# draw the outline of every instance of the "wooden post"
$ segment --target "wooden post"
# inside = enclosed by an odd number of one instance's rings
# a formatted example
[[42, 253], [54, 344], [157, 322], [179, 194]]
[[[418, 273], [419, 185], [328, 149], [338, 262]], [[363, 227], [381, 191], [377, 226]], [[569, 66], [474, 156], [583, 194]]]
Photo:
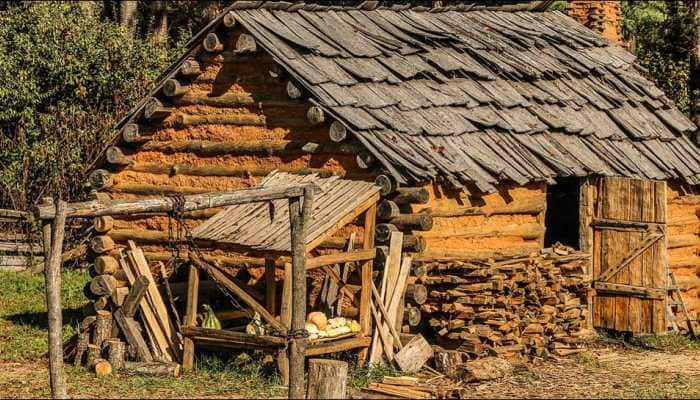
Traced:
[[62, 313], [60, 293], [61, 285], [61, 258], [65, 226], [67, 203], [59, 199], [56, 207], [55, 218], [52, 226], [45, 223], [43, 228], [44, 238], [44, 247], [45, 251], [50, 247], [50, 252], [45, 253], [45, 277], [48, 317], [49, 366], [51, 393], [52, 397], [61, 399], [68, 398], [63, 367], [63, 357], [61, 333], [62, 329]]
[[[359, 312], [360, 324], [362, 329], [361, 331], [364, 336], [371, 335], [371, 319], [372, 273], [373, 266], [372, 261], [366, 261], [362, 264], [361, 273], [361, 291]], [[374, 238], [377, 207], [375, 203], [365, 212], [363, 246], [364, 249], [374, 248]], [[358, 356], [358, 364], [363, 365], [367, 357], [368, 349], [364, 348], [360, 352]]]
[[265, 269], [266, 291], [265, 297], [266, 303], [266, 307], [271, 314], [275, 316], [276, 294], [276, 281], [275, 276], [276, 270], [275, 259], [265, 259]]
[[310, 359], [309, 364], [307, 399], [343, 399], [347, 398], [346, 389], [347, 382], [348, 364], [342, 361], [323, 359]]
[[[287, 331], [290, 330], [291, 324], [291, 320], [292, 276], [292, 268], [290, 263], [284, 263], [284, 275], [282, 295], [280, 310], [280, 321]], [[289, 385], [289, 359], [287, 355], [287, 349], [283, 349], [278, 354], [278, 366], [282, 383], [284, 386]]]
[[[306, 283], [305, 248], [306, 230], [312, 215], [314, 193], [312, 188], [305, 186], [303, 197], [304, 201], [300, 211], [300, 197], [289, 198], [289, 206], [292, 250], [292, 320], [291, 329], [293, 333], [300, 333], [304, 330], [306, 315]], [[304, 382], [304, 353], [307, 339], [294, 337], [289, 342], [289, 376], [290, 374], [288, 399], [297, 399], [305, 397]]]
[[[191, 265], [189, 269], [187, 295], [187, 300], [184, 325], [192, 327], [196, 325], [196, 315], [198, 306], [199, 280], [199, 271], [195, 266]], [[185, 337], [183, 343], [183, 368], [190, 369], [194, 367], [194, 351], [195, 349], [193, 340], [191, 338]]]

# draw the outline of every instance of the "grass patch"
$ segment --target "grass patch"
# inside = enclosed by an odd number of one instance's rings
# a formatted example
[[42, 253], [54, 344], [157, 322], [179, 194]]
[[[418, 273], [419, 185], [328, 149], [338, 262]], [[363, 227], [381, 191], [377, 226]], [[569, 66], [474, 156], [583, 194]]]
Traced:
[[695, 349], [700, 349], [700, 340], [692, 339], [689, 337], [678, 332], [670, 332], [663, 335], [644, 335], [632, 337], [631, 344], [635, 346], [658, 351], [673, 353], [679, 353], [686, 350]]
[[[43, 274], [15, 273], [0, 273], [0, 333], [0, 361], [19, 361], [37, 358], [47, 351], [47, 322], [44, 279]], [[61, 295], [63, 311], [63, 337], [67, 338], [75, 332], [75, 327], [82, 317], [81, 308], [87, 301], [83, 293], [83, 288], [90, 278], [87, 272], [72, 270], [63, 270], [62, 275], [62, 284]]]
[[587, 368], [596, 369], [602, 368], [606, 365], [600, 361], [595, 355], [590, 352], [586, 351], [586, 352], [579, 353], [575, 355], [574, 360], [577, 363]]
[[412, 374], [401, 371], [391, 366], [383, 366], [379, 364], [373, 364], [370, 366], [357, 368], [356, 364], [352, 366], [350, 371], [349, 388], [353, 391], [358, 391], [367, 386], [369, 382], [381, 382], [385, 376], [411, 376]]

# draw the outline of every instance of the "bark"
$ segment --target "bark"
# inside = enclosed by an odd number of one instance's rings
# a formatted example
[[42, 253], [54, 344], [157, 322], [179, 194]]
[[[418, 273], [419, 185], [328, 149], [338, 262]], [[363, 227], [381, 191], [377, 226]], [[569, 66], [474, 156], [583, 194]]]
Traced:
[[688, 89], [690, 97], [690, 113], [691, 119], [696, 126], [700, 126], [700, 25], [700, 0], [694, 0], [689, 4], [692, 8], [692, 16], [694, 19], [694, 24], [693, 41], [691, 51]]
[[134, 0], [124, 0], [119, 3], [120, 11], [119, 21], [121, 25], [125, 27], [129, 33], [130, 36], [133, 37], [135, 33], [136, 29], [137, 21], [138, 1]]

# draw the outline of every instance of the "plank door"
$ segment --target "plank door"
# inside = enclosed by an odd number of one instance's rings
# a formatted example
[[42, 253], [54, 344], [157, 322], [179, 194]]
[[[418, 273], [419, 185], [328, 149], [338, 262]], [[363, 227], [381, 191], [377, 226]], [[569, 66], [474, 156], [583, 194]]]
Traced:
[[592, 226], [593, 286], [596, 290], [596, 296], [593, 301], [593, 326], [622, 332], [645, 333], [658, 333], [666, 330], [666, 315], [665, 308], [667, 269], [666, 226], [666, 182], [618, 178], [598, 178], [593, 181]]

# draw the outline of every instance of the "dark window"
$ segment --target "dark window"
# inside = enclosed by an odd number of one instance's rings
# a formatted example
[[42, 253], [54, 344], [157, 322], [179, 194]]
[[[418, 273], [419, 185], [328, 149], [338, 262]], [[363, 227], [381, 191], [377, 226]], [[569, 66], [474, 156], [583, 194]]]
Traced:
[[579, 241], [579, 196], [580, 180], [559, 180], [556, 185], [549, 185], [547, 189], [547, 204], [545, 220], [546, 233], [545, 234], [545, 246], [551, 246], [557, 242], [578, 249], [580, 248]]

